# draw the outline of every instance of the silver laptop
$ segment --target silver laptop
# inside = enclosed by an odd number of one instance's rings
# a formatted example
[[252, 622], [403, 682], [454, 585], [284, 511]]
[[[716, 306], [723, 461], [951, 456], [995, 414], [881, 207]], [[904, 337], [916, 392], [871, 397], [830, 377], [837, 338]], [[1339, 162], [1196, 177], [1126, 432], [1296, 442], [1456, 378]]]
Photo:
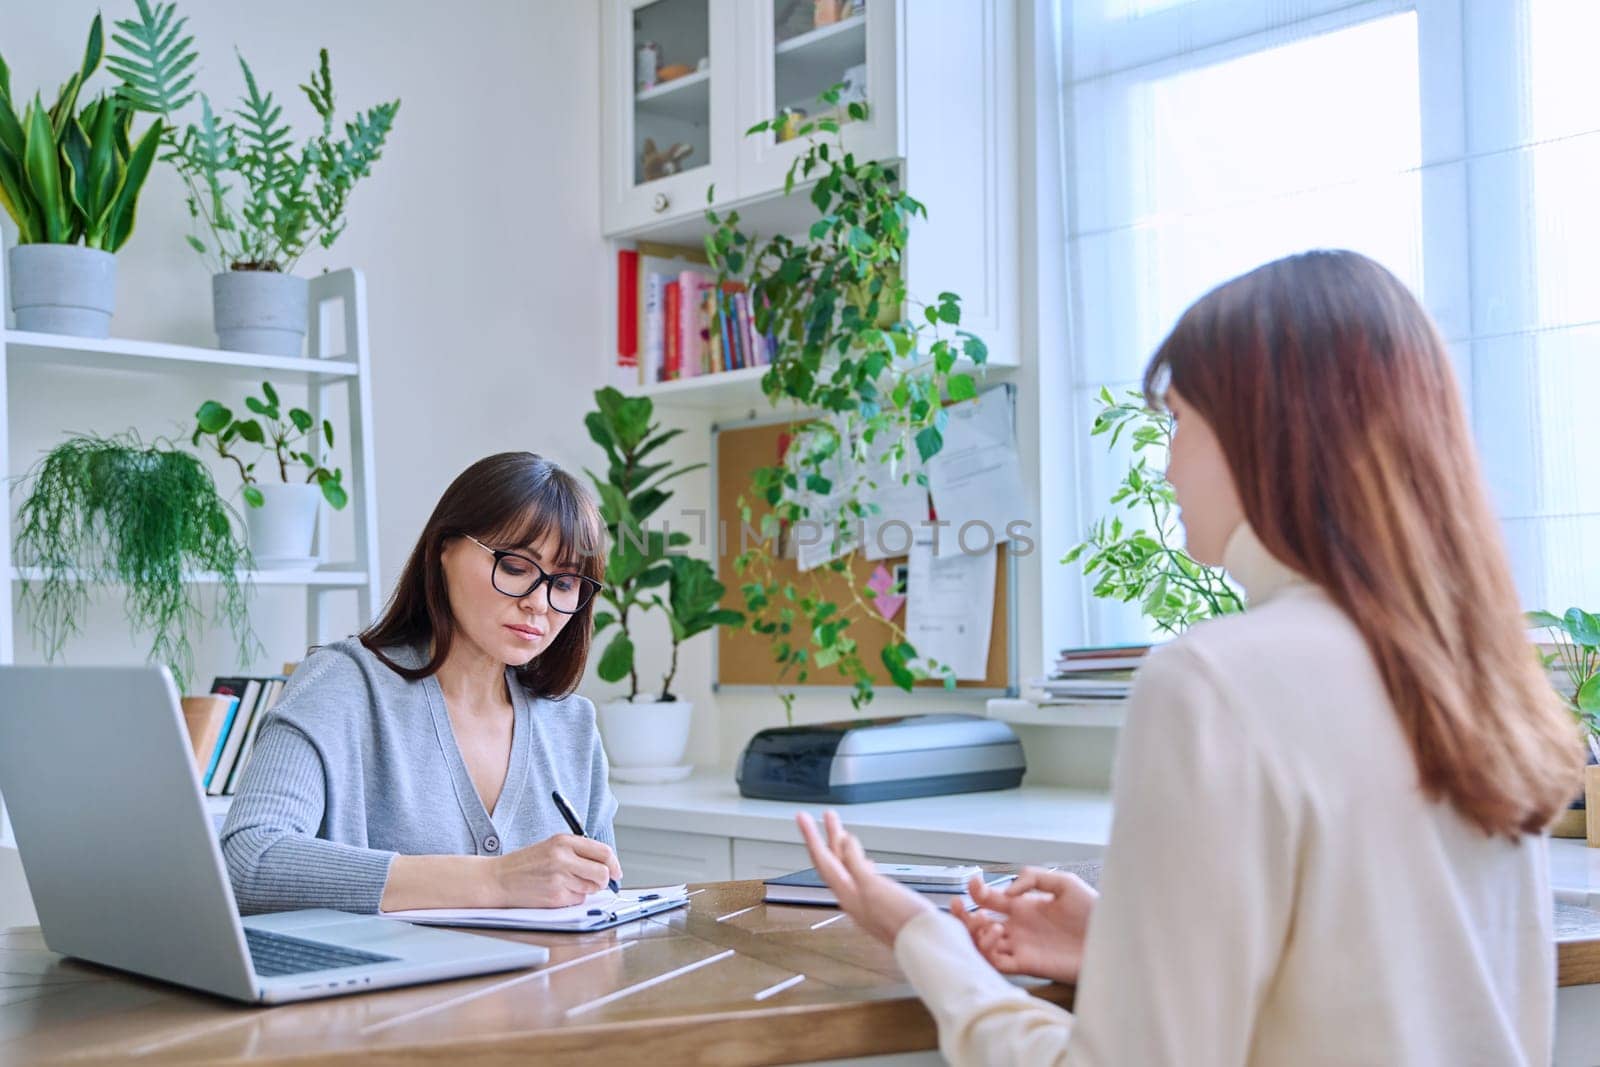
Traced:
[[0, 666], [0, 783], [46, 943], [52, 951], [247, 1002], [278, 1003], [534, 966], [547, 962], [547, 949], [492, 937], [419, 927], [391, 919], [319, 909], [252, 916], [241, 920], [204, 802], [176, 691], [165, 667], [91, 668]]

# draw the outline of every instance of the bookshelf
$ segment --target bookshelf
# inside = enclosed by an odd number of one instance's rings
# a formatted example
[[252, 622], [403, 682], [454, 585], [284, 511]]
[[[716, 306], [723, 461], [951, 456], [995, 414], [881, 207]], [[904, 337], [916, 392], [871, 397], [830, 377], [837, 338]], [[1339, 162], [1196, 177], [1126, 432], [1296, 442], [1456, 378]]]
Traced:
[[[343, 444], [349, 454], [349, 505], [341, 512], [354, 526], [352, 559], [326, 560], [334, 515], [330, 508], [320, 508], [315, 546], [325, 559], [313, 569], [251, 571], [242, 576], [259, 586], [304, 588], [306, 595], [306, 644], [330, 639], [330, 594], [355, 592], [359, 619], [369, 619], [381, 601], [378, 557], [369, 343], [365, 278], [357, 269], [345, 269], [311, 277], [306, 357], [293, 358], [125, 338], [97, 339], [0, 329], [0, 469], [15, 479], [28, 464], [11, 453], [11, 414], [25, 398], [11, 395], [8, 384], [11, 366], [36, 363], [98, 370], [180, 376], [204, 367], [216, 368], [245, 382], [265, 375], [306, 385], [307, 409], [319, 423], [325, 413], [343, 421]], [[16, 662], [15, 583], [40, 576], [36, 569], [18, 565], [12, 554], [12, 501], [0, 511], [0, 570], [10, 585], [0, 617], [0, 665]], [[0, 799], [0, 847], [12, 847], [9, 828]], [[197, 583], [216, 582], [218, 575], [198, 573], [184, 579]], [[0, 293], [7, 292], [4, 255], [0, 255]], [[344, 394], [344, 409], [335, 412], [339, 391]], [[108, 386], [113, 387], [118, 376], [107, 375]]]

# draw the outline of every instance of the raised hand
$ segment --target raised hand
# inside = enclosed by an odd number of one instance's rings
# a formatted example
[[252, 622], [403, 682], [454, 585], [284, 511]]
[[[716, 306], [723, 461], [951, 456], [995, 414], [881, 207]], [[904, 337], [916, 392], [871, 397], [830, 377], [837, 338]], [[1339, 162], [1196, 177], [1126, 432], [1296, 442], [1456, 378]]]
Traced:
[[901, 928], [919, 913], [933, 910], [933, 905], [922, 896], [879, 874], [875, 866], [866, 856], [858, 840], [844, 829], [836, 813], [828, 810], [823, 817], [828, 834], [825, 841], [810, 815], [803, 813], [797, 814], [797, 821], [816, 869], [835, 894], [841, 908], [862, 928], [875, 938], [892, 946]]
[[967, 928], [979, 952], [1001, 973], [1029, 975], [1075, 984], [1080, 970], [1089, 916], [1098, 894], [1077, 876], [1068, 873], [1028, 867], [1003, 889], [991, 888], [974, 876], [967, 890], [980, 909], [969, 914], [959, 899], [951, 902], [951, 911]]

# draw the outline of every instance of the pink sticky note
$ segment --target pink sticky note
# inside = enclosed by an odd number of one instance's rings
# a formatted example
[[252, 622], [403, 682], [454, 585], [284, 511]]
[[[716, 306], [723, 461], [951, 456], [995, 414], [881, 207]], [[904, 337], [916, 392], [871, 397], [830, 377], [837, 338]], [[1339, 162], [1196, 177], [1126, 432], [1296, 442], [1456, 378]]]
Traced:
[[905, 596], [893, 593], [895, 582], [893, 577], [886, 567], [880, 564], [868, 579], [867, 588], [874, 592], [873, 605], [885, 619], [892, 619], [899, 611], [905, 601]]

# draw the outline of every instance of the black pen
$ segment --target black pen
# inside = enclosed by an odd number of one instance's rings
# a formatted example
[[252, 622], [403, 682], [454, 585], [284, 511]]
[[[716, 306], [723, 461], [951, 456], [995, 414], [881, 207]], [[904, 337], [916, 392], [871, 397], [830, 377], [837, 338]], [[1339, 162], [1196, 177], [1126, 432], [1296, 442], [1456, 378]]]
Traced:
[[[582, 837], [587, 836], [571, 805], [558, 790], [553, 790], [551, 796], [555, 805], [573, 834]], [[619, 892], [620, 886], [616, 879], [608, 879], [608, 889], [613, 892]]]

